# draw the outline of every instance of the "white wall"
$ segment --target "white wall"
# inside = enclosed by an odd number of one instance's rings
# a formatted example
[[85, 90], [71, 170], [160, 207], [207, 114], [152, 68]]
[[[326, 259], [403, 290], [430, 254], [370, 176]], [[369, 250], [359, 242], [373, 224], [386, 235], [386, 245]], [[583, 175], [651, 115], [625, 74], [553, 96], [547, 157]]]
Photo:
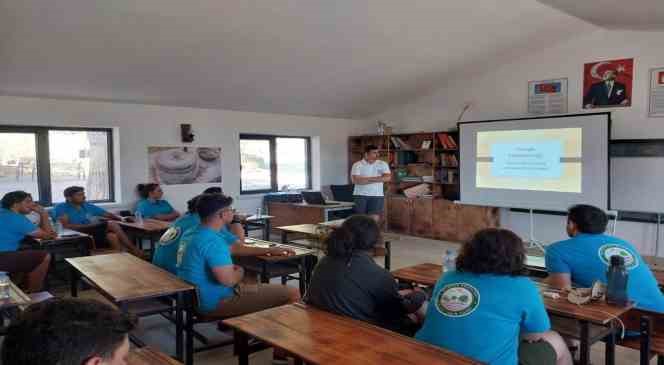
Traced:
[[[531, 54], [527, 57], [513, 60], [509, 63], [500, 65], [491, 64], [491, 59], [486, 60], [486, 72], [473, 75], [464, 75], [447, 83], [433, 93], [403, 105], [397, 105], [370, 118], [371, 121], [384, 120], [398, 131], [428, 131], [455, 128], [455, 121], [465, 101], [473, 101], [473, 106], [463, 118], [467, 121], [519, 116], [527, 114], [527, 81], [566, 77], [569, 81], [569, 112], [581, 112], [583, 64], [589, 62], [634, 57], [635, 63], [632, 107], [626, 108], [604, 109], [613, 111], [612, 138], [664, 138], [664, 119], [647, 117], [649, 74], [649, 68], [664, 66], [664, 32], [634, 32], [598, 30]], [[655, 236], [654, 225], [631, 223], [619, 224], [618, 233], [634, 242], [647, 254], [653, 254]], [[536, 236], [543, 241], [552, 241], [563, 237], [563, 218], [541, 216], [536, 219]], [[527, 216], [510, 212], [503, 212], [503, 226], [514, 229], [525, 237], [528, 231]], [[664, 239], [660, 238], [660, 254], [664, 255]]]
[[[120, 187], [120, 197], [118, 206], [130, 207], [136, 199], [135, 184], [147, 181], [147, 146], [181, 145], [179, 123], [191, 123], [195, 137], [194, 146], [222, 146], [222, 177], [224, 192], [239, 199], [235, 204], [237, 208], [251, 211], [261, 203], [262, 195], [245, 195], [240, 197], [240, 183], [239, 134], [243, 133], [312, 136], [312, 175], [314, 188], [329, 184], [342, 184], [347, 182], [347, 137], [354, 134], [366, 133], [373, 128], [373, 124], [355, 120], [217, 110], [116, 103], [79, 101], [0, 96], [0, 125], [76, 126], [83, 127], [113, 127], [118, 138], [119, 158], [116, 173]], [[207, 185], [177, 185], [163, 187], [167, 199], [178, 209], [184, 211], [187, 200], [201, 192]]]

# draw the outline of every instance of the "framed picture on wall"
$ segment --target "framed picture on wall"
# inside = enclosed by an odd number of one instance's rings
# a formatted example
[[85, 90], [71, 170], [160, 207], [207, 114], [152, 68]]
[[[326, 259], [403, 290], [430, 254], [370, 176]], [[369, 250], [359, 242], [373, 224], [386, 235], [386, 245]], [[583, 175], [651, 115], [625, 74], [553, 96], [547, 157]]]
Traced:
[[584, 109], [604, 108], [615, 107], [627, 107], [631, 106], [632, 96], [632, 89], [634, 65], [634, 58], [624, 59], [586, 63], [584, 66], [583, 100], [582, 104]]
[[649, 116], [650, 117], [664, 117], [664, 67], [660, 67], [658, 68], [654, 68], [650, 70]]
[[538, 81], [528, 81], [528, 114], [554, 114], [567, 113], [568, 107], [568, 78], [555, 79]]

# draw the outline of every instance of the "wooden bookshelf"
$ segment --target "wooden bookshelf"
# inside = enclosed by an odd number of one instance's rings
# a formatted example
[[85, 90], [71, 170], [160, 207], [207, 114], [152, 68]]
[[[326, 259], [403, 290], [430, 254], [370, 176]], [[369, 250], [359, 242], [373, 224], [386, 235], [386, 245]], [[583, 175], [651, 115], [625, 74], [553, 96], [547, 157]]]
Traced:
[[[457, 204], [453, 202], [459, 200], [460, 188], [459, 182], [460, 170], [459, 164], [458, 131], [443, 131], [402, 134], [353, 136], [349, 138], [349, 171], [353, 163], [363, 158], [363, 150], [368, 144], [379, 147], [380, 159], [388, 163], [392, 172], [393, 180], [385, 184], [385, 218], [387, 230], [395, 232], [430, 238], [461, 242], [467, 240], [477, 229], [498, 226], [498, 209], [492, 208]], [[403, 191], [421, 184], [427, 185], [428, 193], [420, 196], [408, 195]]]

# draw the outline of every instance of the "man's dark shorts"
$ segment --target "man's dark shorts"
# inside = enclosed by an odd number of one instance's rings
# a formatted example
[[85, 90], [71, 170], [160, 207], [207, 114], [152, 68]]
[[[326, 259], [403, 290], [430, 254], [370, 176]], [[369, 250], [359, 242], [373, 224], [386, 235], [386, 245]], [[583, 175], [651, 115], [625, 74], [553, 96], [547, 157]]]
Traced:
[[28, 273], [34, 270], [45, 260], [48, 255], [48, 253], [44, 251], [34, 250], [25, 250], [19, 251], [0, 252], [0, 270], [11, 274], [16, 273]]
[[354, 195], [355, 211], [356, 214], [379, 215], [383, 212], [384, 208], [384, 197], [372, 196], [362, 196]]

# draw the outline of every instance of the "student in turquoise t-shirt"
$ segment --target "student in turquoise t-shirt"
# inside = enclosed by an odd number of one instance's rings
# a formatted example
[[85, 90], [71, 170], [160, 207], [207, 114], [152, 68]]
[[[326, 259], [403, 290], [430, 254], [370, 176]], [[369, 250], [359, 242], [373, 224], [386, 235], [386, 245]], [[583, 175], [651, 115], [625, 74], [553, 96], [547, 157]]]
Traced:
[[131, 241], [124, 232], [122, 228], [117, 222], [122, 220], [122, 217], [109, 212], [93, 204], [87, 203], [84, 188], [79, 186], [70, 186], [63, 191], [67, 202], [57, 204], [54, 209], [55, 213], [55, 218], [61, 222], [64, 228], [82, 232], [93, 236], [96, 248], [101, 248], [105, 247], [107, 241], [111, 249], [122, 251], [127, 251], [138, 257], [144, 258], [145, 254], [135, 245]]
[[163, 191], [158, 183], [149, 183], [147, 184], [137, 184], [137, 190], [142, 200], [139, 201], [136, 206], [136, 212], [141, 214], [143, 218], [150, 218], [165, 221], [175, 221], [181, 214], [173, 208], [169, 202], [163, 199]]
[[241, 315], [296, 301], [300, 298], [298, 290], [284, 285], [277, 285], [261, 284], [255, 290], [247, 291], [239, 287], [239, 295], [235, 294], [234, 290], [244, 276], [244, 271], [240, 266], [234, 265], [231, 256], [231, 246], [232, 242], [220, 234], [220, 230], [233, 220], [232, 198], [217, 194], [205, 194], [198, 197], [196, 204], [196, 211], [201, 219], [201, 223], [189, 243], [180, 247], [183, 252], [182, 259], [178, 266], [178, 276], [197, 286], [198, 290], [200, 310], [211, 316], [226, 317]]
[[664, 312], [664, 297], [652, 272], [637, 250], [629, 243], [618, 238], [604, 234], [608, 223], [608, 218], [604, 211], [596, 207], [588, 205], [576, 205], [569, 209], [566, 230], [571, 239], [554, 243], [546, 248], [546, 266], [549, 273], [549, 282], [552, 286], [562, 289], [572, 288], [572, 283], [580, 287], [591, 287], [595, 281], [606, 283], [606, 272], [610, 263], [611, 256], [616, 255], [623, 256], [628, 272], [628, 298], [635, 302], [638, 308], [660, 312]]
[[[40, 206], [32, 201], [31, 195], [23, 191], [13, 191], [4, 195], [2, 199], [2, 209], [0, 209], [0, 270], [11, 274], [18, 273], [25, 273], [24, 282], [20, 285], [28, 292], [40, 291], [48, 271], [51, 256], [43, 250], [25, 250], [17, 251], [22, 240], [28, 236], [40, 239], [53, 239], [57, 236], [49, 222], [48, 213]], [[40, 217], [40, 225], [36, 226], [26, 218], [27, 213], [36, 212]]]
[[456, 270], [444, 274], [435, 286], [423, 326], [416, 335], [417, 339], [436, 345], [492, 365], [511, 365], [572, 364], [572, 357], [563, 340], [557, 333], [550, 330], [550, 321], [537, 286], [528, 278], [524, 276], [525, 249], [522, 240], [512, 232], [504, 229], [486, 229], [476, 233], [471, 240], [464, 245], [456, 262]]
[[[196, 212], [196, 204], [197, 200], [202, 194], [193, 198], [187, 202], [188, 212], [183, 216], [170, 225], [168, 230], [163, 234], [155, 248], [155, 253], [153, 257], [153, 263], [158, 266], [172, 273], [177, 273], [177, 263], [183, 258], [178, 256], [178, 251], [181, 255], [184, 250], [179, 250], [180, 247], [189, 243], [200, 223], [200, 218]], [[270, 255], [277, 256], [295, 254], [291, 249], [269, 248], [253, 247], [244, 243], [229, 227], [229, 225], [225, 225], [219, 232], [220, 235], [230, 246], [232, 256], [249, 256]]]

